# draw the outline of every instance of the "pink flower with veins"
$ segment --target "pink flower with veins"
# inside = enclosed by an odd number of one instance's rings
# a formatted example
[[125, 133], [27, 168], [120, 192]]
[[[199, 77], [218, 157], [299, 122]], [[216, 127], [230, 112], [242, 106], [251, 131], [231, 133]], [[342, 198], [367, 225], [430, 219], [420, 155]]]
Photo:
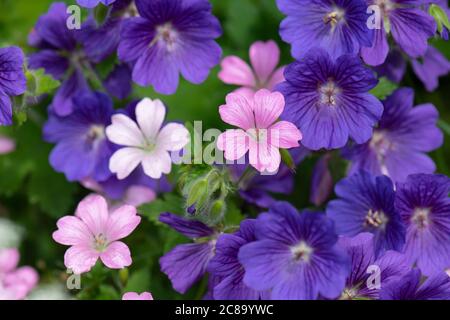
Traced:
[[144, 292], [141, 294], [140, 294], [133, 292], [128, 292], [123, 295], [122, 300], [154, 300], [152, 294], [148, 292]]
[[39, 277], [37, 273], [33, 268], [26, 266], [17, 268], [18, 266], [20, 255], [17, 249], [0, 249], [0, 300], [20, 300], [25, 298], [31, 290], [35, 287], [38, 282]]
[[221, 106], [219, 110], [222, 120], [227, 123], [241, 128], [228, 130], [220, 135], [218, 139], [217, 145], [220, 150], [224, 151], [225, 158], [232, 161], [240, 159], [249, 151], [249, 163], [259, 171], [273, 173], [277, 171], [281, 161], [280, 148], [287, 149], [299, 146], [299, 142], [302, 138], [301, 132], [293, 123], [285, 121], [277, 121], [284, 109], [285, 103], [283, 95], [278, 92], [271, 92], [265, 89], [261, 89], [252, 97], [247, 97], [238, 93], [232, 93], [226, 96], [226, 104]]
[[252, 67], [240, 58], [236, 56], [231, 56], [224, 58], [221, 64], [222, 69], [218, 76], [221, 80], [227, 84], [243, 86], [234, 92], [250, 97], [259, 89], [266, 89], [273, 91], [276, 85], [284, 81], [284, 67], [277, 68], [280, 57], [280, 51], [277, 45], [273, 40], [265, 42], [259, 41], [254, 43], [250, 48], [250, 59]]
[[170, 173], [171, 169], [172, 160], [169, 152], [182, 150], [189, 141], [189, 132], [183, 125], [176, 123], [170, 123], [162, 127], [166, 112], [164, 105], [160, 100], [152, 100], [145, 97], [136, 107], [136, 115], [137, 123], [127, 116], [123, 114], [117, 114], [112, 116], [112, 124], [106, 128], [106, 134], [109, 140], [114, 143], [125, 147], [120, 149], [114, 153], [110, 159], [109, 167], [112, 172], [117, 174], [117, 178], [121, 180], [129, 176], [138, 165], [142, 164], [143, 168], [145, 174], [154, 179], [159, 179], [164, 174]]
[[64, 259], [66, 267], [72, 269], [75, 274], [79, 274], [90, 271], [99, 258], [108, 268], [115, 269], [119, 269], [130, 266], [132, 262], [130, 251], [127, 245], [119, 240], [130, 235], [139, 224], [141, 219], [137, 214], [135, 207], [128, 205], [122, 206], [110, 213], [105, 199], [98, 195], [90, 195], [80, 202], [76, 210], [75, 216], [65, 216], [57, 221], [58, 230], [53, 233], [53, 239], [60, 244], [71, 246], [66, 252]]

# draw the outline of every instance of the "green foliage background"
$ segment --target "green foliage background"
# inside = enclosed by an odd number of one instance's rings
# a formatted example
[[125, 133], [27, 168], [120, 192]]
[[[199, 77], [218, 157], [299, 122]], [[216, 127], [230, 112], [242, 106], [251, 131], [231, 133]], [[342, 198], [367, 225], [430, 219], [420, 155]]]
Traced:
[[[63, 282], [66, 274], [63, 262], [64, 248], [53, 241], [50, 236], [55, 229], [57, 217], [73, 213], [77, 204], [88, 192], [77, 184], [67, 182], [64, 176], [53, 171], [48, 162], [48, 156], [52, 146], [42, 141], [41, 127], [46, 118], [46, 109], [51, 98], [47, 98], [29, 111], [27, 122], [10, 128], [0, 128], [0, 132], [16, 139], [17, 149], [14, 153], [0, 157], [0, 217], [6, 217], [23, 226], [26, 232], [21, 248], [22, 262], [36, 267], [40, 273], [42, 282]], [[134, 262], [128, 273], [113, 273], [99, 266], [82, 280], [83, 291], [77, 297], [82, 298], [112, 299], [119, 298], [124, 291], [151, 291], [157, 299], [181, 299], [181, 295], [175, 293], [165, 275], [160, 272], [158, 258], [176, 244], [186, 240], [156, 221], [157, 213], [164, 211], [182, 211], [180, 200], [173, 195], [169, 195], [149, 206], [144, 207], [142, 213], [147, 217], [132, 236], [126, 240], [132, 250]], [[248, 48], [254, 41], [273, 39], [282, 47], [282, 64], [290, 64], [289, 46], [281, 41], [278, 34], [278, 27], [283, 15], [276, 9], [275, 0], [211, 0], [215, 14], [222, 23], [225, 35], [219, 40], [225, 55], [233, 54], [248, 60]], [[217, 110], [224, 101], [225, 95], [234, 88], [221, 83], [216, 76], [220, 68], [216, 67], [204, 84], [197, 86], [182, 81], [177, 94], [170, 96], [159, 96], [150, 89], [135, 87], [134, 98], [141, 98], [145, 96], [161, 98], [169, 107], [169, 119], [187, 121], [202, 120], [204, 128], [212, 127], [223, 128]], [[53, 0], [0, 0], [0, 46], [19, 45], [28, 53], [33, 51], [27, 45], [27, 36], [41, 14], [45, 13]], [[440, 173], [450, 175], [450, 77], [442, 78], [439, 89], [433, 93], [428, 93], [409, 68], [408, 73], [401, 85], [416, 88], [416, 104], [431, 102], [439, 109], [441, 115], [440, 126], [446, 131], [445, 144], [442, 148], [432, 153]], [[305, 160], [297, 169], [295, 194], [286, 198], [300, 208], [313, 206], [308, 200], [311, 174], [317, 155], [313, 155]], [[207, 283], [203, 282], [190, 290], [183, 298], [202, 298]], [[333, 167], [333, 176], [338, 180], [345, 172], [345, 163], [336, 156]], [[450, 60], [450, 44], [440, 40], [433, 40], [433, 45], [437, 46]], [[233, 208], [235, 215], [246, 214], [254, 209], [244, 207]], [[117, 107], [123, 107], [126, 102], [116, 101]], [[65, 0], [69, 4], [74, 4], [76, 0]]]

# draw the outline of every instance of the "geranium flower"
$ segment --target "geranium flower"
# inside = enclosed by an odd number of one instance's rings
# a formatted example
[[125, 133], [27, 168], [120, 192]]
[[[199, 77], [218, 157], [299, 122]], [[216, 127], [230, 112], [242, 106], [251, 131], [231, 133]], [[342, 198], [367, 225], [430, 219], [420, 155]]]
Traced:
[[144, 292], [140, 294], [139, 294], [135, 292], [128, 292], [123, 295], [122, 300], [154, 300], [152, 294], [148, 292]]
[[99, 3], [101, 3], [106, 6], [107, 6], [115, 2], [117, 0], [77, 0], [77, 3], [81, 6], [88, 8], [92, 8], [96, 7]]

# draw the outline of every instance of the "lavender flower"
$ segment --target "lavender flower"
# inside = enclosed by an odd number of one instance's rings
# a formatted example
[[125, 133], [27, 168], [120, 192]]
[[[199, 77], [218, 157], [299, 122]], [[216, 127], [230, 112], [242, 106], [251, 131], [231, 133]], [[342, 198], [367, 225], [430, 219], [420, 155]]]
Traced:
[[50, 110], [48, 120], [44, 127], [44, 139], [49, 142], [57, 144], [50, 155], [50, 163], [56, 171], [64, 173], [69, 181], [81, 181], [88, 178], [92, 178], [97, 181], [104, 181], [112, 175], [108, 168], [109, 159], [114, 151], [113, 146], [106, 138], [105, 131], [105, 127], [110, 124], [113, 111], [112, 101], [105, 95], [101, 93], [85, 93], [73, 99], [74, 107], [73, 113], [65, 117], [60, 117]]
[[280, 34], [283, 40], [292, 45], [292, 55], [297, 59], [302, 59], [312, 48], [319, 47], [325, 49], [335, 58], [345, 54], [358, 54], [362, 46], [368, 47], [372, 45], [373, 34], [373, 30], [367, 28], [366, 23], [369, 17], [366, 4], [364, 0], [289, 0], [277, 0], [278, 8], [288, 17], [281, 23], [280, 30]]
[[393, 250], [400, 251], [403, 247], [405, 240], [405, 229], [399, 215], [394, 206], [395, 195], [392, 182], [388, 177], [384, 176], [375, 177], [366, 172], [362, 171], [352, 176], [344, 179], [336, 185], [335, 189], [338, 199], [330, 201], [327, 207], [327, 215], [336, 222], [336, 231], [339, 235], [343, 235], [352, 237], [362, 232], [369, 232], [374, 234], [374, 241], [375, 253], [377, 257], [385, 250]]
[[133, 79], [137, 84], [144, 86], [152, 85], [157, 92], [165, 94], [173, 94], [178, 86], [180, 72], [186, 80], [196, 84], [202, 83], [207, 77], [211, 68], [219, 63], [221, 55], [221, 49], [214, 40], [221, 35], [222, 31], [219, 21], [211, 14], [211, 6], [207, 0], [136, 0], [136, 5], [141, 17], [127, 19], [123, 24], [118, 53], [121, 60], [134, 64]]
[[161, 271], [165, 273], [170, 279], [175, 290], [181, 293], [185, 293], [194, 283], [201, 279], [204, 274], [211, 259], [214, 255], [215, 245], [216, 240], [215, 231], [211, 228], [199, 221], [186, 219], [169, 213], [160, 214], [159, 220], [185, 236], [194, 240], [194, 244], [185, 244], [179, 245], [163, 256], [160, 260]]
[[418, 59], [412, 60], [412, 66], [415, 73], [425, 86], [427, 91], [431, 92], [437, 89], [439, 85], [439, 78], [447, 75], [450, 71], [450, 63], [440, 51], [431, 46], [429, 46], [425, 54], [422, 58]]
[[258, 217], [256, 227], [256, 241], [245, 245], [240, 249], [238, 257], [245, 270], [244, 283], [255, 290], [262, 291], [271, 290], [271, 299], [315, 299], [320, 295], [326, 298], [337, 298], [344, 288], [346, 278], [349, 271], [349, 262], [347, 256], [337, 245], [337, 237], [334, 230], [333, 222], [321, 213], [305, 212], [300, 214], [288, 203], [280, 202], [271, 207], [268, 213], [264, 213]]
[[5, 125], [12, 125], [12, 109], [11, 96], [15, 96], [23, 94], [26, 90], [26, 81], [23, 69], [24, 57], [22, 50], [17, 47], [9, 47], [5, 48], [0, 48], [0, 126]]
[[420, 270], [426, 275], [431, 275], [434, 273], [443, 271], [450, 267], [450, 200], [449, 196], [450, 188], [450, 178], [442, 175], [436, 175], [418, 174], [409, 176], [405, 183], [398, 183], [395, 204], [406, 227], [406, 240], [405, 253], [413, 264], [415, 263]]
[[93, 8], [97, 6], [100, 3], [107, 6], [115, 2], [117, 0], [77, 0], [77, 3], [81, 6], [88, 8]]
[[374, 175], [388, 175], [394, 181], [404, 181], [408, 175], [416, 173], [433, 173], [436, 168], [434, 162], [425, 153], [436, 149], [443, 144], [443, 134], [436, 124], [438, 117], [438, 112], [432, 104], [424, 104], [413, 108], [414, 90], [407, 88], [400, 88], [384, 101], [385, 110], [378, 126], [369, 142], [362, 145], [356, 145], [344, 151], [343, 156], [352, 161], [350, 175], [362, 169], [368, 171]]
[[377, 80], [371, 70], [365, 68], [357, 56], [344, 55], [334, 61], [324, 50], [314, 50], [304, 57], [301, 61], [295, 62], [287, 67], [285, 73], [286, 82], [282, 83], [278, 87], [285, 97], [286, 105], [282, 118], [295, 123], [300, 129], [304, 136], [302, 144], [309, 149], [316, 150], [323, 148], [332, 149], [344, 147], [350, 137], [357, 143], [365, 143], [372, 135], [372, 128], [382, 115], [383, 107], [380, 101], [372, 95], [367, 92], [376, 86]]

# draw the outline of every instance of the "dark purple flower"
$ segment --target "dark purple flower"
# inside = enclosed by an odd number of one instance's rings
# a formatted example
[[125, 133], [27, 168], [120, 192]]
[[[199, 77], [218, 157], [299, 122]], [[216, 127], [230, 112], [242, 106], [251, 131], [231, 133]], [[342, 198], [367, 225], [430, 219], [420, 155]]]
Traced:
[[126, 64], [120, 64], [115, 66], [113, 70], [104, 81], [104, 85], [110, 94], [119, 99], [125, 99], [131, 94], [132, 90], [131, 75], [131, 71], [130, 67]]
[[412, 66], [415, 73], [423, 83], [427, 91], [431, 92], [437, 89], [439, 85], [439, 77], [447, 75], [450, 71], [450, 63], [440, 51], [431, 46], [429, 46], [425, 54], [422, 58], [412, 60]]
[[134, 63], [133, 80], [138, 84], [144, 86], [152, 85], [158, 93], [172, 94], [177, 90], [180, 72], [187, 81], [197, 84], [202, 83], [207, 77], [211, 68], [218, 64], [221, 56], [221, 49], [214, 39], [220, 36], [222, 32], [219, 21], [211, 13], [211, 4], [206, 0], [136, 0], [136, 4], [140, 17], [128, 19], [123, 23], [120, 43], [118, 52], [121, 60], [130, 63]]
[[422, 284], [421, 277], [421, 272], [417, 269], [413, 269], [407, 274], [389, 283], [381, 288], [380, 295], [380, 300], [450, 300], [450, 277], [444, 272], [440, 272], [429, 277]]
[[9, 47], [5, 48], [0, 48], [0, 126], [5, 125], [12, 125], [12, 116], [13, 112], [12, 109], [11, 96], [17, 96], [23, 94], [26, 90], [26, 81], [23, 69], [24, 57], [22, 50], [17, 47]]
[[357, 172], [362, 169], [376, 175], [388, 175], [394, 182], [405, 181], [408, 175], [416, 173], [433, 173], [436, 168], [433, 160], [424, 154], [440, 147], [443, 142], [443, 134], [436, 124], [439, 116], [435, 107], [431, 104], [426, 104], [413, 107], [414, 99], [414, 90], [407, 88], [400, 88], [384, 101], [385, 110], [379, 124], [370, 140], [366, 144], [353, 146], [344, 151], [343, 156], [352, 161], [350, 174]]
[[111, 117], [113, 113], [112, 101], [105, 95], [101, 93], [85, 93], [73, 98], [74, 106], [73, 112], [69, 116], [63, 117], [58, 116], [51, 109], [49, 112], [49, 118], [44, 127], [44, 139], [49, 142], [57, 144], [50, 154], [50, 163], [56, 171], [64, 173], [69, 181], [81, 181], [88, 178], [91, 178], [97, 181], [104, 181], [112, 175], [108, 167], [109, 159], [113, 152], [113, 146], [106, 138], [105, 131], [105, 127], [111, 123]]
[[208, 272], [221, 279], [214, 287], [213, 293], [214, 299], [221, 300], [258, 300], [262, 297], [263, 293], [248, 287], [243, 281], [245, 271], [238, 259], [238, 254], [241, 247], [246, 244], [256, 240], [255, 233], [255, 226], [256, 220], [244, 220], [240, 226], [240, 230], [233, 234], [224, 234], [219, 237], [216, 244], [216, 253], [214, 257], [210, 262], [208, 268]]
[[327, 201], [332, 192], [333, 188], [333, 178], [331, 173], [329, 169], [329, 162], [331, 158], [331, 153], [327, 153], [321, 157], [316, 163], [313, 170], [311, 185], [310, 197], [310, 201], [316, 206], [320, 206]]
[[[412, 58], [417, 58], [424, 55], [428, 47], [428, 38], [433, 37], [436, 31], [436, 24], [433, 18], [420, 8], [419, 5], [424, 4], [424, 0], [367, 0], [368, 5], [378, 5], [381, 14], [379, 26], [375, 26], [375, 32], [373, 45], [362, 48], [361, 53], [364, 60], [367, 64], [374, 66], [381, 65], [385, 61], [389, 51], [389, 46], [387, 36], [387, 31], [391, 32], [394, 39], [401, 49]], [[385, 25], [385, 21], [389, 21], [389, 25]]]
[[304, 212], [300, 214], [289, 203], [279, 202], [270, 208], [269, 212], [259, 216], [256, 222], [256, 241], [245, 245], [240, 249], [238, 257], [245, 270], [244, 283], [255, 290], [262, 291], [271, 290], [271, 298], [276, 300], [281, 299], [315, 299], [320, 295], [326, 298], [335, 298], [339, 296], [344, 288], [346, 278], [349, 272], [349, 262], [347, 256], [337, 245], [337, 237], [334, 230], [333, 222], [322, 213]]
[[384, 63], [376, 67], [374, 67], [375, 71], [380, 75], [378, 76], [384, 76], [391, 81], [396, 83], [400, 83], [404, 76], [406, 72], [407, 66], [407, 62], [404, 57], [404, 55], [400, 50], [393, 48], [389, 53]]
[[406, 227], [406, 240], [405, 253], [412, 263], [416, 264], [425, 275], [431, 275], [436, 272], [440, 272], [450, 267], [450, 200], [449, 196], [450, 188], [450, 178], [442, 175], [417, 174], [409, 176], [405, 183], [397, 183], [397, 196], [395, 202], [396, 207]]
[[88, 8], [92, 8], [96, 7], [99, 3], [101, 3], [107, 6], [115, 2], [117, 0], [77, 0], [77, 3], [81, 6]]
[[72, 98], [78, 96], [88, 89], [88, 85], [83, 75], [82, 69], [85, 62], [85, 57], [83, 52], [77, 48], [76, 30], [68, 30], [66, 23], [69, 16], [66, 5], [60, 2], [55, 2], [51, 6], [48, 12], [40, 17], [36, 25], [29, 38], [30, 45], [35, 46], [41, 50], [29, 56], [29, 65], [30, 69], [35, 69], [44, 68], [47, 73], [62, 81], [62, 85], [58, 90], [53, 101], [52, 106], [55, 113], [60, 116], [69, 115], [74, 107]]
[[338, 199], [330, 201], [327, 207], [327, 215], [335, 221], [336, 231], [339, 235], [343, 235], [352, 237], [362, 232], [369, 232], [374, 234], [374, 244], [376, 257], [385, 250], [394, 250], [398, 251], [402, 250], [405, 240], [405, 229], [399, 215], [394, 206], [395, 194], [392, 181], [387, 176], [380, 176], [376, 177], [364, 171], [362, 171], [356, 174], [342, 180], [336, 185], [335, 189]]
[[282, 118], [294, 123], [299, 127], [303, 134], [302, 144], [309, 149], [316, 150], [323, 148], [332, 149], [344, 147], [350, 137], [357, 143], [365, 143], [372, 135], [373, 127], [381, 117], [383, 110], [382, 102], [367, 92], [377, 85], [378, 81], [372, 71], [365, 67], [357, 56], [344, 55], [334, 61], [324, 50], [315, 50], [308, 54], [300, 61], [294, 62], [285, 69], [285, 81], [276, 88], [285, 96], [286, 106]]
[[379, 290], [397, 278], [406, 274], [412, 268], [404, 255], [395, 251], [386, 251], [382, 256], [377, 259], [375, 253], [373, 243], [373, 235], [370, 233], [362, 233], [353, 238], [341, 237], [338, 244], [345, 249], [351, 260], [351, 272], [347, 280], [345, 289], [342, 294], [340, 299], [349, 300], [365, 298], [378, 299]]
[[168, 276], [172, 283], [173, 288], [180, 293], [184, 293], [195, 283], [202, 278], [206, 271], [208, 264], [214, 255], [215, 245], [216, 240], [215, 231], [211, 228], [199, 221], [186, 219], [170, 213], [164, 213], [160, 215], [159, 220], [185, 236], [194, 240], [194, 243], [178, 245], [159, 259], [161, 270]]
[[335, 58], [345, 54], [358, 54], [362, 46], [368, 47], [372, 45], [373, 31], [366, 27], [366, 23], [369, 17], [365, 0], [277, 0], [278, 8], [288, 17], [281, 23], [280, 30], [280, 34], [283, 40], [292, 45], [292, 55], [297, 59], [302, 59], [312, 48], [319, 47], [325, 49]]

